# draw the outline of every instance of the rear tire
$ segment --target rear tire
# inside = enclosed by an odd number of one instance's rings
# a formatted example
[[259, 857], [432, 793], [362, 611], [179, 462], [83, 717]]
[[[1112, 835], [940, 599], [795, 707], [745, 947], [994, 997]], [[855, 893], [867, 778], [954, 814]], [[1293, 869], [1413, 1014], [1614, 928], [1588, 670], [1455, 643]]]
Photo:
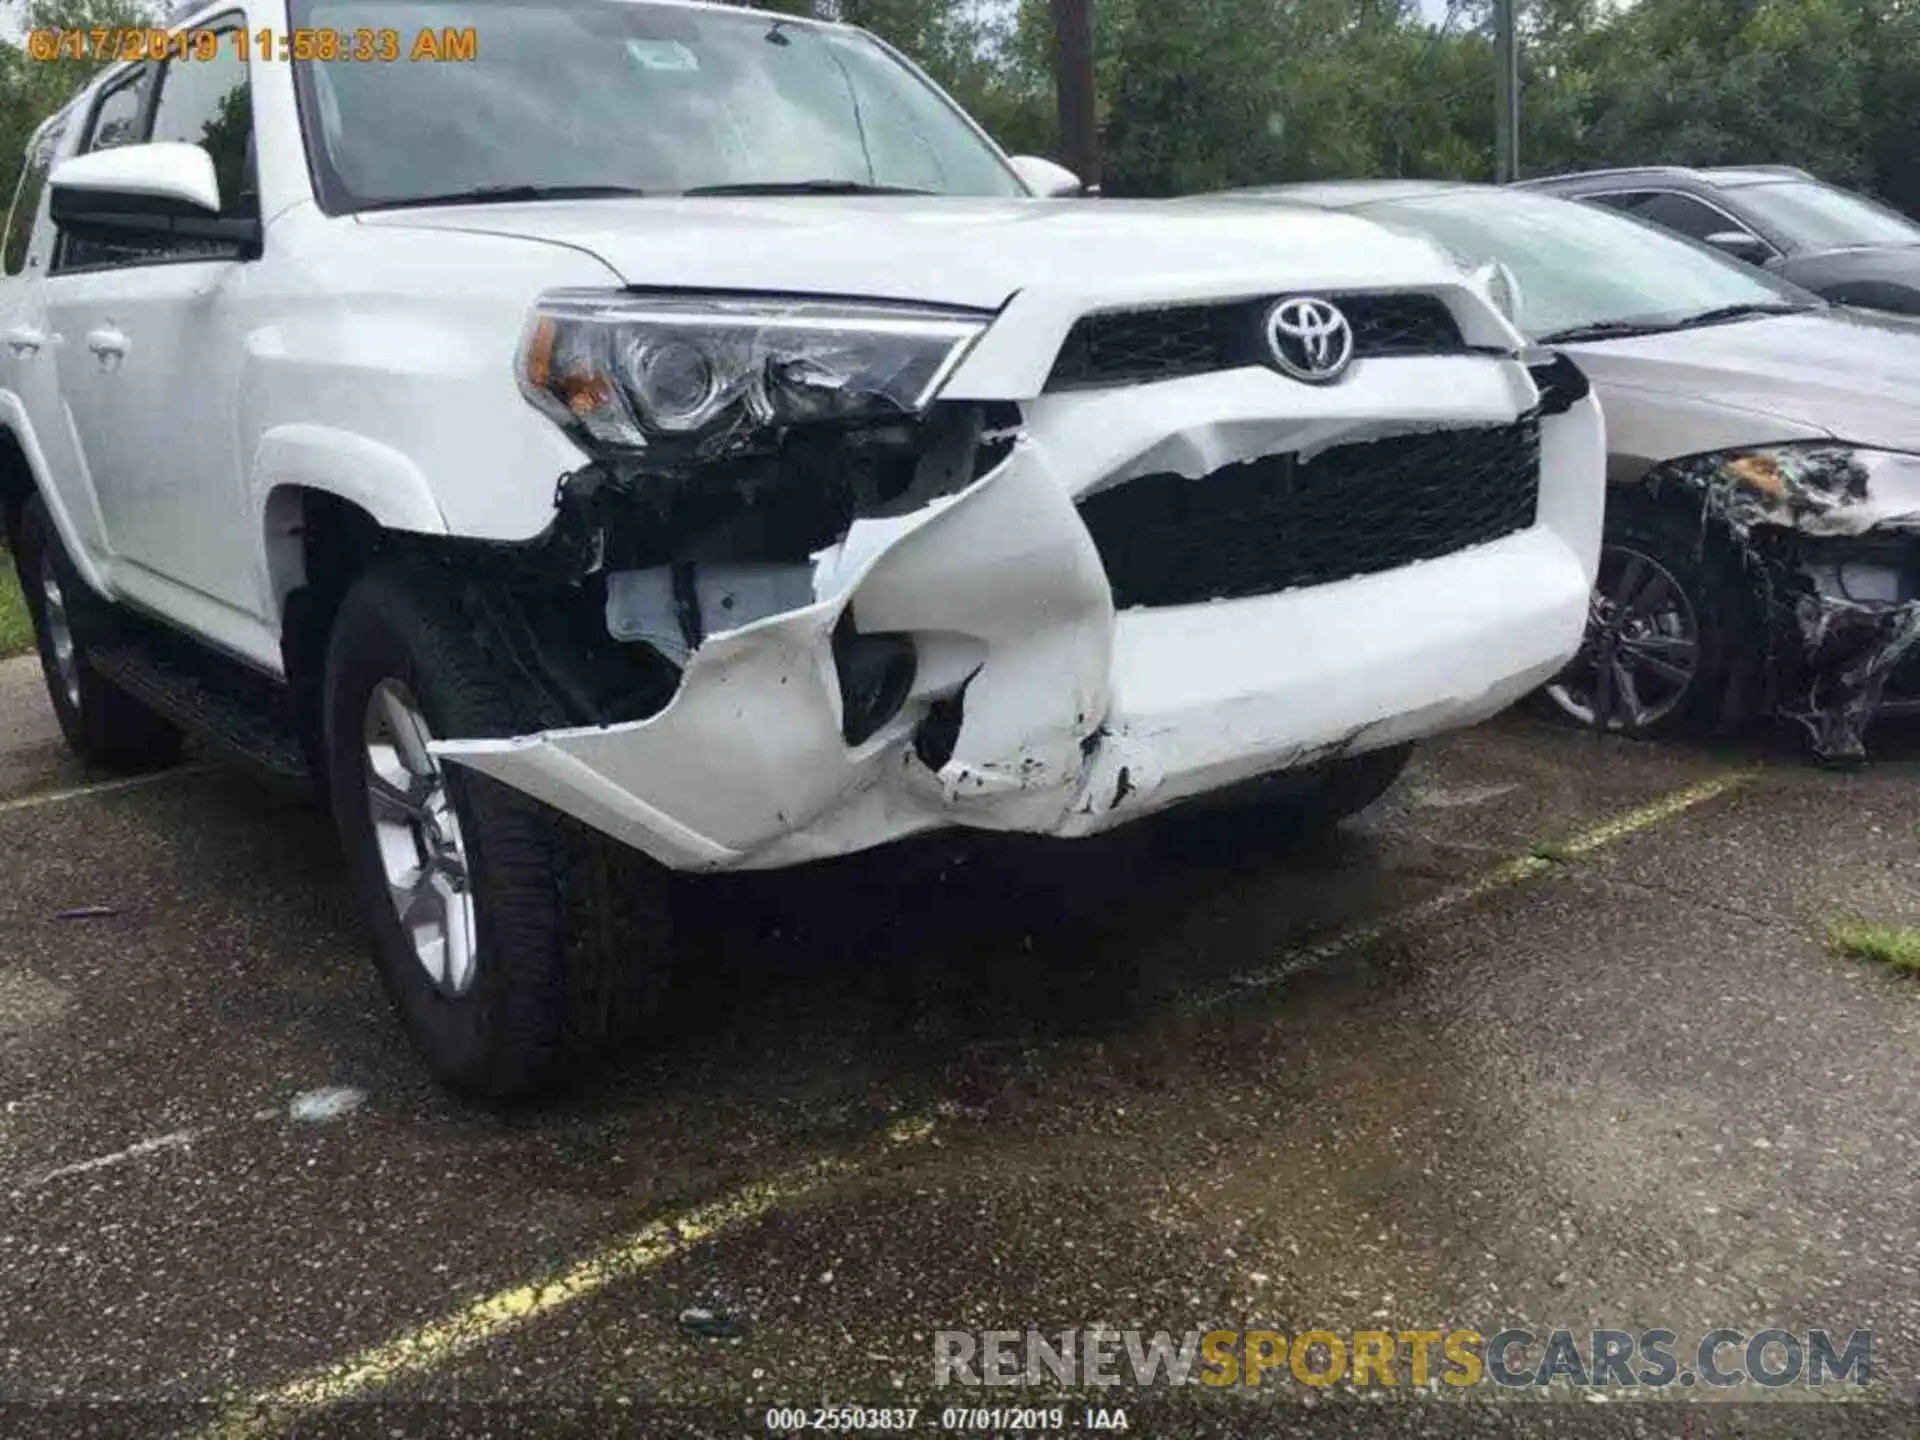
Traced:
[[[440, 765], [405, 727], [418, 721], [426, 738], [499, 738], [542, 728], [453, 598], [448, 580], [397, 568], [358, 579], [342, 602], [331, 637], [324, 695], [325, 741], [331, 798], [379, 973], [408, 1033], [435, 1075], [451, 1089], [492, 1099], [524, 1095], [576, 1075], [628, 1029], [662, 964], [669, 940], [666, 874], [638, 855], [611, 857], [612, 845], [557, 813], [455, 763]], [[410, 811], [372, 777], [393, 774], [417, 805]]]
[[17, 574], [34, 626], [37, 648], [49, 698], [68, 746], [89, 766], [119, 770], [155, 768], [177, 760], [183, 739], [177, 728], [102, 677], [89, 662], [88, 649], [112, 625], [111, 607], [88, 587], [70, 561], [40, 497], [34, 496], [23, 509], [18, 528]]

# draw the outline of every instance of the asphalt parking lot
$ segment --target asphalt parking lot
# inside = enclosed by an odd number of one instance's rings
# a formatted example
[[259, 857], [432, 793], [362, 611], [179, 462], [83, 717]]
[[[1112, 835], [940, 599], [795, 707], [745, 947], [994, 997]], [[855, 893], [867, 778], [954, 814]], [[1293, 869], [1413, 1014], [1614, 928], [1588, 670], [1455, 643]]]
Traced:
[[[0, 1389], [0, 1426], [217, 1434], [443, 1431], [758, 1433], [765, 1404], [953, 1400], [930, 1390], [933, 1330], [1451, 1325], [1873, 1330], [1873, 1400], [1912, 1396], [1919, 1367], [1920, 982], [1828, 951], [1836, 920], [1920, 923], [1920, 745], [1852, 774], [1821, 773], [1762, 750], [1617, 746], [1512, 716], [1430, 748], [1391, 798], [1333, 841], [1302, 849], [1209, 821], [1154, 825], [1069, 847], [1000, 842], [916, 847], [814, 870], [686, 887], [682, 964], [657, 1037], [577, 1096], [499, 1115], [439, 1095], [408, 1055], [362, 952], [333, 839], [316, 810], [215, 765], [103, 788], [62, 759], [31, 661], [0, 666]], [[1903, 1433], [1912, 1412], [1750, 1388], [1712, 1403], [1502, 1404], [1519, 1434], [1567, 1433], [1632, 1413], [1621, 1433], [1695, 1435], [1737, 1415], [1745, 1433]], [[1161, 1420], [1141, 1396], [1134, 1434], [1260, 1433], [1341, 1414], [1360, 1432], [1441, 1433], [1466, 1397], [1278, 1388], [1208, 1395], [1191, 1418]]]

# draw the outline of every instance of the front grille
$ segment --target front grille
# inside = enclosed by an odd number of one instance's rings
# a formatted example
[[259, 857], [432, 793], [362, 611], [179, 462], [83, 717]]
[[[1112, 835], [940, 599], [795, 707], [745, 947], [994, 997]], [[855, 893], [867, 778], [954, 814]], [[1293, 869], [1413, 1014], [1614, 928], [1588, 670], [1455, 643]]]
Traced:
[[1290, 453], [1227, 466], [1196, 481], [1169, 473], [1143, 476], [1090, 496], [1078, 507], [1102, 557], [1117, 608], [1173, 606], [1274, 593], [1371, 574], [1438, 557], [1528, 528], [1536, 521], [1540, 422], [1530, 416], [1515, 425], [1428, 432], [1330, 448], [1305, 461]]
[[[1122, 386], [1271, 363], [1264, 333], [1264, 321], [1277, 296], [1242, 301], [1174, 306], [1084, 316], [1071, 330], [1048, 381], [1048, 390]], [[1328, 295], [1347, 317], [1354, 334], [1354, 357], [1445, 353], [1463, 348], [1463, 339], [1450, 309], [1436, 296], [1413, 293]]]

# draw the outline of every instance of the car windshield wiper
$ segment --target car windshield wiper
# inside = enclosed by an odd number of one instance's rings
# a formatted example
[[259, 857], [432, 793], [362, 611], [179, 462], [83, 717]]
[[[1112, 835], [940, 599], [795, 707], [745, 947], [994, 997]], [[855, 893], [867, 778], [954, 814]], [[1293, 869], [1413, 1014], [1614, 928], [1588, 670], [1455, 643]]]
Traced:
[[1813, 307], [1785, 302], [1730, 304], [1682, 317], [1647, 317], [1599, 321], [1560, 329], [1535, 337], [1538, 344], [1553, 344], [1648, 336], [1742, 319], [1774, 315], [1808, 313]]
[[1671, 328], [1680, 329], [1699, 327], [1743, 319], [1779, 315], [1808, 313], [1813, 307], [1785, 302], [1769, 302], [1728, 305], [1707, 310], [1687, 317], [1675, 323]]
[[1675, 328], [1671, 322], [1646, 320], [1608, 320], [1573, 326], [1545, 333], [1534, 338], [1541, 344], [1556, 344], [1642, 336], [1660, 333]]
[[466, 190], [377, 201], [360, 208], [373, 210], [470, 204], [514, 203], [534, 201], [644, 196], [647, 192], [633, 187], [610, 184], [580, 184], [558, 185], [520, 184], [479, 187]]
[[793, 181], [728, 183], [690, 188], [681, 193], [687, 196], [812, 195], [930, 195], [936, 192], [919, 189], [834, 179], [812, 179]]

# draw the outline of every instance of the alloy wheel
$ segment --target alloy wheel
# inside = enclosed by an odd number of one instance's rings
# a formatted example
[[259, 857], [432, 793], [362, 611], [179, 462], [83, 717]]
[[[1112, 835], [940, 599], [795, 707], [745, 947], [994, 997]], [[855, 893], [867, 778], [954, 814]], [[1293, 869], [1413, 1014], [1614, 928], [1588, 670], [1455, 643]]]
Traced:
[[364, 736], [366, 784], [374, 836], [391, 903], [417, 960], [437, 990], [454, 999], [471, 990], [477, 971], [477, 935], [467, 850], [442, 767], [428, 748], [433, 737], [411, 692], [400, 680], [386, 679], [374, 688], [366, 709]]
[[1603, 548], [1583, 647], [1573, 663], [1547, 690], [1548, 696], [1566, 715], [1584, 725], [1629, 733], [1646, 732], [1672, 716], [1690, 699], [1701, 668], [1700, 631], [1692, 599], [1674, 574], [1652, 557], [1632, 547], [1610, 544]]

